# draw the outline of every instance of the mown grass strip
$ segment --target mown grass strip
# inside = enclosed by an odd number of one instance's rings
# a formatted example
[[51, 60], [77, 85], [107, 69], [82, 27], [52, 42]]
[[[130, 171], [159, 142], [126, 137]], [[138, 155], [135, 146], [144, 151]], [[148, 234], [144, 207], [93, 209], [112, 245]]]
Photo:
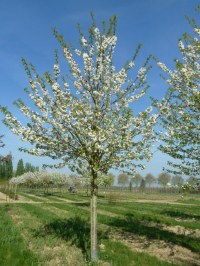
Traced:
[[50, 205], [63, 210], [70, 211], [74, 216], [79, 215], [77, 216], [81, 215], [85, 217], [89, 217], [90, 215], [89, 210], [90, 212], [89, 205], [88, 203], [50, 203]]
[[35, 202], [43, 202], [43, 203], [52, 201], [63, 202], [63, 200], [54, 196], [48, 195], [34, 194], [30, 194], [22, 192], [19, 194], [23, 196], [26, 198], [31, 200]]
[[30, 194], [46, 198], [53, 197], [59, 198], [62, 199], [66, 199], [74, 201], [89, 201], [90, 197], [86, 195], [87, 194], [80, 192], [82, 193], [77, 193], [63, 192], [55, 191], [47, 193], [45, 193], [41, 191], [33, 190], [31, 190], [26, 193]]
[[38, 262], [36, 256], [29, 250], [20, 233], [15, 226], [12, 221], [8, 213], [9, 209], [9, 205], [5, 205], [0, 207], [0, 215], [1, 219], [0, 224], [0, 265], [3, 266], [13, 265], [18, 266], [30, 266], [28, 265], [34, 266], [38, 265]]
[[145, 266], [174, 266], [177, 264], [175, 264], [160, 260], [155, 257], [143, 252], [141, 253], [134, 252], [129, 248], [125, 245], [121, 243], [116, 241], [105, 240], [101, 243], [105, 246], [104, 248], [100, 250], [100, 260], [107, 261], [111, 264], [109, 265], [118, 266], [130, 265]]
[[[61, 219], [56, 215], [49, 214], [45, 209], [41, 210], [36, 206], [31, 206], [34, 208], [30, 208], [30, 206], [26, 206], [25, 209], [29, 211], [45, 222], [44, 230], [40, 232], [40, 236], [44, 237], [49, 234], [54, 234], [58, 237], [70, 242], [78, 247], [89, 257], [89, 253], [90, 241], [89, 236], [90, 232], [89, 221], [89, 212], [81, 208], [80, 204], [64, 204], [56, 203], [50, 204], [49, 202], [48, 206], [53, 206], [57, 208], [62, 210], [66, 210], [71, 212], [72, 216], [65, 219]], [[105, 245], [105, 251], [100, 251], [100, 260], [108, 262], [116, 266], [132, 265], [132, 262], [136, 263], [135, 265], [148, 266], [153, 265], [163, 266], [176, 265], [161, 261], [156, 258], [145, 253], [140, 254], [133, 252], [126, 246], [121, 243], [111, 241], [107, 239], [107, 234], [99, 229], [98, 236], [99, 241]]]
[[52, 221], [56, 221], [60, 218], [55, 215], [53, 220], [51, 219], [53, 216], [49, 214], [49, 219], [41, 219], [41, 209], [43, 209], [44, 216], [47, 212], [45, 208], [47, 204], [40, 204], [43, 206], [33, 204], [32, 206], [36, 207], [39, 211], [37, 213], [34, 209], [34, 213], [30, 211], [31, 207], [28, 203], [28, 211], [20, 204], [12, 206], [11, 215], [13, 219], [16, 223], [19, 230], [23, 232], [24, 239], [28, 242], [31, 249], [37, 256], [40, 266], [59, 265], [64, 265], [85, 266], [85, 260], [83, 255], [80, 249], [75, 246], [73, 246], [68, 242], [61, 238], [57, 235], [51, 233], [46, 230], [48, 224], [52, 223]]
[[[138, 219], [148, 222], [162, 223], [162, 224], [174, 226], [178, 225], [182, 226], [186, 228], [195, 229], [200, 229], [200, 214], [196, 207], [194, 207], [188, 210], [188, 208], [180, 208], [176, 206], [163, 206], [161, 209], [160, 205], [158, 206], [142, 204], [123, 204], [119, 203], [113, 204], [100, 203], [98, 208], [120, 215], [131, 215]], [[180, 217], [180, 220], [175, 220]]]
[[50, 210], [46, 210], [42, 207], [47, 203], [42, 203], [39, 205], [22, 203], [23, 204], [18, 205], [19, 207], [24, 209], [32, 215], [36, 217], [41, 220], [45, 224], [49, 222], [53, 219], [57, 218], [57, 215], [52, 212], [48, 211]]
[[[89, 218], [89, 208], [88, 204], [82, 203], [83, 204], [77, 203], [72, 204], [62, 202], [64, 203], [45, 203], [38, 206], [34, 206], [30, 204], [21, 204], [23, 208], [24, 208], [32, 214], [39, 218], [43, 223], [45, 227], [44, 234], [54, 234], [62, 238], [67, 241], [73, 241], [72, 235], [75, 235], [75, 240], [77, 237], [79, 242], [75, 242], [73, 243], [83, 250], [84, 250], [83, 244], [76, 244], [81, 242], [80, 241], [79, 237], [81, 233], [80, 227], [78, 231], [77, 230], [78, 227], [72, 225], [76, 224], [76, 216], [80, 217], [84, 217], [83, 225], [85, 224]], [[200, 252], [200, 245], [198, 240], [187, 236], [180, 235], [176, 235], [175, 233], [166, 231], [156, 226], [148, 226], [148, 220], [145, 225], [139, 216], [138, 220], [133, 214], [129, 213], [129, 215], [121, 215], [118, 217], [110, 217], [106, 215], [99, 214], [98, 217], [99, 225], [104, 224], [128, 232], [149, 238], [149, 239], [162, 240], [166, 242], [176, 244], [187, 248], [191, 250], [196, 252]], [[56, 215], [50, 211], [43, 208], [46, 204], [49, 206], [53, 206], [57, 208], [65, 210], [71, 213], [71, 216], [65, 219], [60, 219], [59, 215]], [[72, 231], [73, 234], [68, 238], [66, 236], [70, 230], [70, 228], [74, 228]], [[113, 210], [117, 209], [117, 204], [112, 206], [108, 208]], [[99, 204], [102, 208], [106, 209], [104, 205]], [[74, 234], [74, 229], [78, 234]], [[172, 206], [170, 210], [174, 210]], [[65, 227], [67, 231], [64, 230]], [[141, 210], [142, 213], [142, 207]]]
[[[113, 226], [117, 228], [117, 227], [125, 231], [136, 234], [141, 236], [145, 236], [150, 239], [163, 240], [169, 243], [171, 243], [185, 247], [195, 252], [200, 253], [200, 243], [199, 239], [195, 239], [191, 237], [182, 235], [178, 235], [172, 232], [169, 232], [156, 226], [149, 226], [148, 223], [144, 224], [140, 217], [136, 217], [130, 213], [126, 216], [122, 217], [123, 216], [117, 217], [110, 217], [107, 215], [98, 214], [98, 219], [99, 223], [105, 224], [109, 226]], [[81, 209], [80, 205], [76, 204], [70, 205], [71, 204], [66, 205], [54, 203], [56, 204], [52, 205], [60, 209], [64, 209], [72, 212], [76, 215], [80, 215], [85, 217], [89, 217], [89, 210]]]
[[90, 199], [91, 198], [86, 195], [87, 194], [80, 193], [82, 194], [78, 193], [72, 193], [66, 192], [68, 193], [64, 192], [66, 193], [58, 193], [54, 195], [57, 197], [58, 197], [66, 199], [73, 201], [78, 201], [76, 202], [83, 201], [88, 201], [88, 203]]
[[200, 253], [200, 243], [199, 239], [196, 239], [188, 236], [182, 235], [178, 235], [172, 232], [167, 231], [160, 228], [156, 226], [149, 226], [145, 224], [140, 220], [134, 219], [136, 218], [130, 215], [129, 215], [123, 218], [113, 217], [108, 217], [103, 215], [99, 215], [99, 222], [105, 224], [109, 226], [118, 228], [124, 231], [143, 236], [147, 237], [149, 239], [163, 240], [166, 242], [175, 244], [181, 246], [185, 247], [195, 252]]
[[24, 197], [26, 198], [24, 199], [28, 199], [35, 202], [45, 202], [43, 198], [39, 198], [34, 196], [32, 196], [29, 194], [23, 192], [22, 194], [22, 192], [18, 194], [21, 195]]
[[[144, 224], [143, 218], [145, 217], [142, 215], [135, 216], [131, 213], [126, 214], [122, 218], [121, 214], [120, 217], [110, 217], [107, 215], [98, 214], [98, 220], [100, 223], [121, 228], [122, 229], [129, 232], [140, 235], [145, 236], [151, 239], [163, 240], [169, 243], [173, 243], [178, 245], [183, 246], [195, 252], [200, 252], [200, 243], [199, 239], [195, 239], [188, 236], [178, 235], [172, 232], [169, 232], [160, 228], [156, 226], [149, 226], [148, 223], [149, 222], [147, 219], [147, 223]], [[89, 217], [89, 210], [83, 209], [81, 208], [81, 204], [66, 205], [60, 204], [54, 204], [54, 206], [61, 209], [65, 209], [70, 210], [77, 215], [84, 215], [84, 217]], [[153, 220], [151, 217], [151, 221]]]
[[[42, 238], [46, 238], [50, 236], [54, 236], [63, 240], [72, 245], [74, 245], [78, 248], [81, 249], [84, 255], [88, 260], [89, 256], [90, 240], [89, 213], [85, 211], [82, 211], [74, 206], [69, 204], [61, 203], [46, 203], [41, 205], [23, 204], [18, 205], [28, 212], [31, 216], [36, 217], [41, 221], [43, 225], [35, 232], [35, 237]], [[45, 206], [57, 206], [61, 205], [62, 207], [57, 209], [66, 210], [72, 214], [65, 218], [61, 218], [56, 214], [52, 212], [48, 209], [45, 209]], [[88, 215], [83, 216], [83, 213]]]
[[187, 204], [191, 204], [200, 206], [200, 197], [199, 199], [195, 199], [191, 198], [189, 199], [180, 199], [176, 201], [180, 203], [181, 203], [185, 204], [183, 203]]
[[[89, 208], [88, 204], [81, 204], [79, 203], [75, 204], [57, 203], [53, 203], [53, 206], [57, 207], [57, 208], [66, 210], [71, 212], [74, 216], [76, 215], [89, 218]], [[172, 241], [172, 243], [185, 246], [186, 247], [192, 250], [197, 252], [199, 251], [199, 247], [197, 241], [187, 237], [182, 240], [182, 236], [178, 237], [178, 240], [176, 240], [176, 234], [171, 233], [173, 234]], [[170, 237], [167, 237], [168, 233], [164, 234], [161, 232], [165, 231], [158, 228], [160, 230], [158, 231], [154, 231], [155, 235], [150, 237], [153, 239], [161, 239], [167, 242], [171, 243], [171, 234]], [[110, 217], [107, 215], [98, 215], [98, 218], [99, 222], [110, 226]], [[140, 232], [132, 232], [140, 235], [144, 235], [149, 238], [148, 230], [152, 230], [152, 227], [148, 227], [148, 222], [146, 226], [147, 228], [146, 232], [141, 234]], [[140, 218], [138, 221], [136, 218], [136, 222], [135, 226], [137, 227], [138, 224], [140, 224]], [[151, 206], [152, 205], [148, 206], [151, 207]], [[124, 218], [126, 217], [121, 217]], [[141, 225], [140, 228], [141, 230]]]

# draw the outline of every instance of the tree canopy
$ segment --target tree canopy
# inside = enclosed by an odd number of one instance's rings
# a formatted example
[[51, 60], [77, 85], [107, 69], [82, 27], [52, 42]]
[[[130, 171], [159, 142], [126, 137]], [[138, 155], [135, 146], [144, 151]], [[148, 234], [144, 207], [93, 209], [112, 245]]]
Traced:
[[149, 186], [156, 181], [156, 178], [150, 173], [149, 173], [145, 176], [145, 180], [148, 185], [149, 183]]
[[136, 173], [132, 178], [131, 176], [131, 181], [133, 184], [134, 182], [137, 188], [141, 182], [143, 178], [142, 175], [141, 175], [138, 173]]
[[[34, 145], [34, 149], [21, 148], [21, 150], [39, 156], [48, 156], [54, 159], [60, 159], [61, 163], [53, 166], [60, 167], [80, 159], [91, 165], [91, 171], [99, 172], [106, 172], [112, 167], [122, 168], [126, 167], [135, 169], [137, 165], [141, 166], [141, 159], [150, 159], [151, 155], [150, 147], [154, 137], [152, 126], [154, 125], [157, 116], [150, 114], [152, 109], [148, 108], [134, 117], [129, 105], [143, 96], [147, 90], [146, 77], [149, 68], [146, 63], [139, 69], [136, 77], [132, 79], [128, 75], [134, 66], [135, 55], [132, 60], [118, 71], [113, 67], [113, 55], [117, 39], [115, 32], [115, 17], [113, 17], [107, 31], [103, 30], [102, 36], [94, 21], [89, 31], [89, 40], [82, 32], [80, 41], [81, 49], [74, 49], [66, 44], [62, 36], [54, 29], [54, 34], [61, 44], [65, 58], [71, 71], [71, 80], [66, 81], [66, 77], [60, 75], [60, 68], [57, 53], [52, 74], [45, 72], [43, 77], [39, 76], [32, 64], [28, 64], [23, 58], [23, 63], [29, 78], [29, 89], [24, 89], [35, 105], [34, 111], [20, 99], [14, 103], [29, 120], [27, 124], [23, 125], [4, 107], [0, 108], [5, 114], [4, 122], [15, 134], [20, 135], [23, 141], [27, 141]], [[82, 59], [83, 67], [79, 66], [75, 58]]]
[[[161, 133], [162, 144], [160, 146], [161, 151], [171, 156], [171, 157], [177, 161], [168, 161], [169, 166], [168, 170], [176, 174], [198, 175], [200, 171], [200, 126], [199, 122], [200, 106], [200, 37], [200, 29], [194, 20], [190, 20], [188, 19], [193, 28], [193, 32], [194, 36], [190, 36], [188, 33], [184, 34], [183, 38], [179, 40], [178, 46], [181, 53], [182, 59], [178, 60], [175, 60], [176, 64], [175, 69], [171, 70], [162, 63], [158, 62], [158, 64], [165, 73], [166, 81], [169, 86], [167, 93], [163, 100], [160, 103], [154, 102], [160, 111], [160, 121], [165, 131]], [[198, 13], [200, 10], [200, 5], [198, 8]]]
[[171, 178], [170, 174], [166, 172], [161, 172], [163, 173], [159, 174], [158, 179], [158, 183], [163, 186], [166, 187], [169, 182], [170, 182]]
[[13, 175], [13, 158], [11, 154], [6, 155], [8, 156], [1, 156], [0, 159], [0, 178], [4, 179], [8, 179], [12, 177]]
[[[45, 72], [42, 76], [38, 74], [34, 66], [23, 59], [23, 64], [29, 79], [29, 88], [24, 89], [35, 107], [31, 108], [32, 104], [27, 104], [20, 98], [14, 103], [26, 117], [26, 122], [22, 123], [5, 107], [0, 107], [5, 115], [4, 124], [10, 128], [12, 132], [20, 136], [22, 141], [26, 141], [32, 144], [33, 148], [19, 148], [25, 152], [39, 156], [48, 156], [54, 160], [61, 161], [52, 165], [56, 167], [84, 163], [88, 166], [90, 172], [92, 201], [91, 205], [92, 223], [91, 231], [93, 236], [91, 243], [92, 247], [97, 246], [96, 233], [96, 196], [98, 188], [98, 176], [103, 173], [107, 174], [110, 168], [135, 170], [138, 166], [143, 168], [143, 160], [148, 160], [152, 157], [151, 146], [155, 139], [153, 127], [156, 122], [157, 115], [151, 113], [153, 108], [149, 107], [134, 116], [132, 108], [134, 102], [145, 95], [148, 88], [146, 77], [149, 70], [149, 57], [134, 73], [135, 60], [140, 49], [139, 45], [132, 58], [117, 70], [113, 63], [113, 56], [117, 40], [116, 33], [116, 16], [110, 19], [108, 28], [103, 21], [102, 30], [97, 27], [94, 17], [87, 35], [83, 33], [79, 27], [80, 38], [79, 42], [80, 46], [76, 49], [65, 42], [63, 37], [54, 29], [54, 34], [61, 46], [65, 60], [68, 65], [67, 74], [61, 75], [62, 65], [58, 58], [58, 51], [55, 52], [55, 62], [52, 72]], [[97, 250], [92, 248], [91, 255], [92, 259], [97, 259]]]
[[3, 135], [0, 135], [0, 148], [4, 147], [5, 144], [3, 143], [2, 139]]
[[183, 185], [184, 181], [183, 177], [179, 175], [176, 175], [171, 178], [171, 183], [174, 185], [180, 186]]
[[24, 164], [23, 159], [20, 159], [17, 164], [17, 168], [16, 171], [15, 176], [19, 176], [23, 175], [25, 171], [24, 170]]
[[118, 175], [118, 184], [123, 185], [123, 186], [127, 184], [128, 183], [128, 179], [129, 179], [127, 174], [123, 173], [122, 173]]

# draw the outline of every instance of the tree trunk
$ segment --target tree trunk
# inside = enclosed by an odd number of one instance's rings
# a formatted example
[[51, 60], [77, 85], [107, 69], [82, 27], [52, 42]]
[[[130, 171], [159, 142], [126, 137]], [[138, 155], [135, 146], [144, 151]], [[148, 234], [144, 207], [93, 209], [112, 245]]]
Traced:
[[94, 193], [92, 196], [91, 194], [91, 261], [97, 262], [98, 260], [97, 240], [97, 197]]
[[97, 190], [98, 188], [96, 184], [96, 177], [97, 179], [96, 173], [93, 172], [93, 176], [91, 184], [91, 261], [94, 262], [98, 263], [98, 256], [97, 239]]

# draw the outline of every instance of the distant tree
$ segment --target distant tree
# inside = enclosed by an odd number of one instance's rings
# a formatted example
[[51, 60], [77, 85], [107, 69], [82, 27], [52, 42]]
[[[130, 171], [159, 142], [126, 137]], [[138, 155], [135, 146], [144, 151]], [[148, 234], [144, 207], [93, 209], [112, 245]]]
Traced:
[[124, 173], [122, 173], [118, 175], [118, 184], [123, 185], [121, 186], [125, 186], [128, 182], [128, 175]]
[[29, 162], [25, 163], [24, 169], [24, 173], [31, 172], [32, 172], [32, 167], [31, 163], [27, 163]]
[[153, 183], [155, 182], [156, 178], [150, 173], [149, 173], [145, 176], [145, 180], [146, 184], [150, 185], [149, 186]]
[[20, 176], [20, 175], [24, 174], [24, 166], [23, 159], [20, 159], [18, 162], [17, 166], [16, 175], [16, 176]]
[[0, 178], [6, 178], [8, 179], [12, 177], [13, 175], [13, 171], [12, 156], [11, 154], [10, 154], [6, 156], [2, 156], [0, 162]]
[[161, 173], [158, 177], [158, 183], [163, 186], [165, 187], [170, 182], [171, 178], [170, 174], [166, 172]]
[[109, 187], [113, 185], [115, 177], [112, 173], [109, 173], [106, 175], [105, 176], [103, 179], [103, 184], [105, 187]]
[[178, 185], [179, 186], [183, 185], [184, 181], [183, 177], [179, 175], [176, 175], [171, 178], [171, 183], [174, 185]]
[[143, 178], [140, 174], [136, 173], [138, 174], [136, 174], [131, 178], [131, 182], [135, 184], [137, 188], [141, 182]]
[[1, 179], [5, 178], [6, 169], [5, 168], [5, 162], [2, 160], [0, 160], [0, 177]]
[[34, 172], [39, 171], [39, 167], [34, 166], [30, 163], [26, 162], [28, 163], [25, 163], [24, 169], [24, 173], [30, 172]]
[[144, 178], [142, 178], [140, 185], [140, 189], [144, 189], [146, 186], [146, 182]]
[[5, 157], [5, 162], [4, 160], [5, 166], [5, 178], [9, 179], [13, 177], [13, 158], [11, 154], [9, 154], [9, 155]]
[[132, 184], [131, 179], [129, 183], [129, 189], [131, 193], [132, 190]]

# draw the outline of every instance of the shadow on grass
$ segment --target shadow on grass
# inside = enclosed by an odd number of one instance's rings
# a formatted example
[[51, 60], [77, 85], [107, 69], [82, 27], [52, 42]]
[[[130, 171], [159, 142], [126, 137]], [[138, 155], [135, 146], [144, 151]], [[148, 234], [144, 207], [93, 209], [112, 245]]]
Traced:
[[167, 215], [171, 217], [179, 218], [184, 219], [191, 219], [200, 220], [200, 216], [196, 215], [189, 214], [182, 212], [178, 211], [174, 211], [169, 210], [161, 212], [161, 214]]
[[145, 236], [150, 239], [163, 240], [167, 242], [185, 247], [195, 252], [196, 252], [200, 253], [200, 239], [195, 239], [191, 237], [183, 235], [178, 235], [175, 233], [164, 230], [158, 227], [149, 226], [145, 224], [139, 220], [134, 218], [132, 214], [127, 214], [124, 219], [122, 218], [112, 218], [110, 219], [105, 223], [111, 226], [119, 227], [123, 230], [129, 232], [140, 235]]
[[[72, 218], [66, 219], [57, 219], [48, 224], [47, 224], [38, 230], [35, 234], [36, 237], [45, 237], [46, 235], [53, 234], [71, 243], [71, 245], [75, 245], [82, 250], [83, 254], [85, 255], [87, 259], [90, 257], [90, 226], [88, 221], [77, 216]], [[98, 238], [99, 240], [104, 239], [108, 239], [108, 232], [98, 231]]]

